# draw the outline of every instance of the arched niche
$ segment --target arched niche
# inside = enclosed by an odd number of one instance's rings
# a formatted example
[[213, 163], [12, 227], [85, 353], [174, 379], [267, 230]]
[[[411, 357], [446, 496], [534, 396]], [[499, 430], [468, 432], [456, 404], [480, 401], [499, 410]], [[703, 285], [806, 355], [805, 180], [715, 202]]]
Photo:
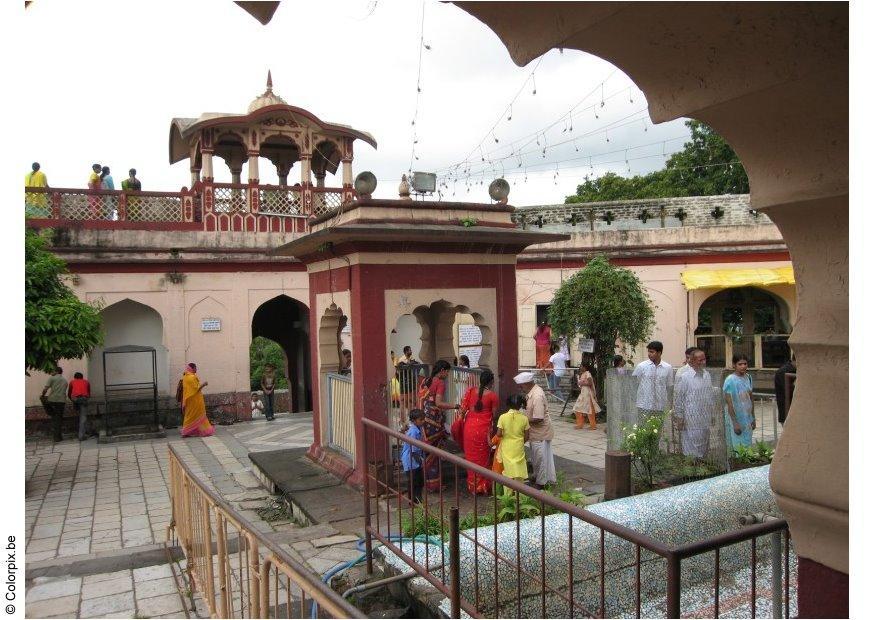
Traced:
[[279, 295], [262, 303], [254, 312], [251, 323], [252, 338], [261, 337], [266, 338], [278, 344], [283, 352], [285, 367], [277, 370], [283, 370], [289, 384], [290, 394], [290, 407], [293, 412], [309, 411], [312, 403], [312, 381], [310, 367], [309, 309], [305, 304], [286, 295]]
[[[260, 145], [259, 157], [270, 161], [279, 185], [285, 186], [289, 184], [289, 174], [294, 164], [300, 160], [300, 146], [290, 137], [283, 134], [272, 134], [263, 139]], [[267, 174], [268, 168], [260, 164], [259, 168], [262, 184], [272, 180], [272, 174]], [[293, 183], [301, 179], [295, 179]]]
[[324, 186], [324, 181], [327, 171], [333, 175], [337, 173], [341, 158], [341, 150], [337, 143], [331, 140], [322, 140], [316, 144], [312, 153], [311, 163], [317, 186]]
[[[230, 182], [239, 183], [243, 182], [242, 171], [248, 159], [246, 146], [244, 137], [236, 132], [228, 130], [218, 136], [215, 143], [215, 155], [223, 159], [227, 166], [231, 174]], [[215, 168], [214, 174], [218, 182], [219, 176], [215, 174]]]
[[344, 347], [343, 331], [349, 323], [348, 318], [342, 309], [333, 303], [325, 309], [320, 319], [318, 336], [319, 366], [320, 374], [335, 373], [341, 369], [340, 352]]
[[412, 313], [421, 327], [420, 361], [431, 364], [441, 359], [452, 363], [457, 354], [457, 332], [460, 315], [470, 317], [472, 323], [480, 329], [481, 336], [479, 365], [485, 367], [493, 363], [491, 359], [493, 338], [492, 329], [483, 316], [465, 305], [457, 304], [441, 299], [426, 306], [422, 305], [415, 308]]
[[412, 314], [403, 314], [397, 320], [395, 325], [390, 332], [389, 343], [390, 352], [394, 352], [397, 357], [403, 356], [403, 349], [406, 345], [411, 347], [413, 356], [416, 360], [421, 360], [422, 332], [423, 329], [417, 317]]
[[[169, 394], [170, 381], [169, 377], [168, 350], [163, 341], [163, 321], [161, 315], [152, 307], [130, 299], [125, 299], [104, 308], [101, 313], [104, 336], [104, 345], [91, 350], [88, 361], [88, 375], [94, 396], [101, 396], [104, 391], [103, 351], [107, 348], [129, 345], [153, 347], [156, 351], [157, 377], [159, 394]], [[151, 356], [141, 355], [119, 355], [108, 358], [107, 378], [111, 382], [123, 382], [127, 379], [134, 381], [150, 381], [152, 375]]]

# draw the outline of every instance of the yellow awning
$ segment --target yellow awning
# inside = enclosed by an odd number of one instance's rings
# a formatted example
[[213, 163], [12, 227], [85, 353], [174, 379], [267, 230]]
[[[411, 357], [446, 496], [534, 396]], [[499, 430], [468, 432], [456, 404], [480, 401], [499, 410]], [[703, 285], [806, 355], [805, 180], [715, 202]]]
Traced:
[[795, 279], [792, 267], [782, 267], [778, 268], [704, 270], [689, 270], [682, 272], [681, 278], [686, 290], [692, 290], [704, 288], [728, 288], [755, 285], [766, 286], [781, 284], [795, 284]]

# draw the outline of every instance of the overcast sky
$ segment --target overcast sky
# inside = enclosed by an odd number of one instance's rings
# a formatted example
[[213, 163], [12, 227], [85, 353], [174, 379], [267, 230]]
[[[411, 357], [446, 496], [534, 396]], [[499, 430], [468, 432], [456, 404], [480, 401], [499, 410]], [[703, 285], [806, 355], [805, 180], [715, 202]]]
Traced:
[[[83, 187], [94, 161], [111, 166], [117, 187], [129, 167], [137, 167], [144, 189], [173, 191], [189, 183], [188, 162], [168, 164], [168, 130], [172, 117], [196, 117], [205, 112], [244, 113], [250, 101], [263, 91], [268, 68], [273, 72], [274, 91], [290, 104], [305, 108], [323, 120], [348, 124], [375, 135], [379, 149], [357, 141], [353, 173], [371, 169], [379, 178], [377, 197], [396, 197], [400, 175], [410, 167], [414, 129], [418, 142], [411, 168], [445, 175], [454, 163], [456, 182], [444, 175], [443, 200], [488, 201], [487, 184], [502, 173], [511, 185], [510, 203], [520, 205], [557, 203], [573, 192], [586, 174], [647, 172], [662, 167], [664, 156], [681, 148], [688, 133], [681, 120], [654, 126], [650, 123], [643, 95], [622, 72], [606, 62], [575, 50], [552, 50], [526, 67], [516, 67], [494, 32], [456, 6], [429, 1], [424, 4], [424, 38], [417, 105], [417, 84], [423, 4], [414, 1], [282, 2], [270, 24], [263, 26], [228, 0], [136, 3], [38, 0], [27, 10], [24, 22], [27, 57], [24, 66], [38, 67], [39, 85], [28, 93], [27, 115], [40, 121], [30, 132], [19, 163], [23, 175], [32, 161], [40, 161], [52, 187]], [[266, 159], [260, 161], [261, 182], [276, 183], [276, 172]], [[221, 160], [215, 161], [216, 180], [230, 181], [230, 172]], [[340, 186], [329, 174], [326, 185]], [[288, 178], [299, 179], [297, 165]]]

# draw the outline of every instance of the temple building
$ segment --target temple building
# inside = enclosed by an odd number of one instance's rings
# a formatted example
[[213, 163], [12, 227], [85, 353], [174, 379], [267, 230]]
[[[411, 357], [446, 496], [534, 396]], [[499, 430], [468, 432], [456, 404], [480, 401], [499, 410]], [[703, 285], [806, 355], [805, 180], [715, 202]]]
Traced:
[[[324, 122], [311, 112], [288, 104], [274, 92], [269, 75], [266, 90], [251, 102], [245, 114], [203, 114], [197, 118], [173, 118], [169, 134], [169, 162], [190, 160], [192, 187], [170, 192], [115, 192], [74, 188], [28, 189], [28, 202], [46, 205], [28, 225], [54, 229], [54, 250], [69, 263], [71, 288], [84, 300], [104, 303], [105, 348], [133, 344], [156, 348], [159, 392], [169, 395], [186, 361], [197, 361], [209, 383], [207, 402], [249, 418], [250, 342], [259, 335], [277, 342], [284, 351], [290, 386], [287, 406], [294, 412], [312, 408], [314, 383], [311, 370], [313, 293], [303, 262], [274, 252], [279, 248], [309, 234], [313, 225], [346, 204], [362, 201], [353, 188], [353, 142], [358, 139], [376, 148], [373, 136], [345, 125]], [[685, 348], [694, 344], [706, 350], [713, 366], [728, 366], [733, 353], [747, 352], [755, 369], [775, 369], [787, 354], [786, 340], [795, 317], [795, 286], [786, 245], [768, 217], [751, 209], [746, 194], [516, 208], [504, 225], [535, 233], [560, 233], [563, 240], [531, 244], [515, 258], [516, 366], [534, 366], [534, 327], [544, 319], [558, 285], [600, 253], [637, 273], [657, 308], [653, 337], [664, 341], [666, 359], [679, 366]], [[448, 308], [409, 308], [390, 328], [385, 355], [411, 345], [416, 358], [426, 362], [468, 355], [475, 363], [492, 364], [476, 312], [459, 307], [439, 336], [433, 328], [433, 314], [447, 315]], [[65, 372], [81, 371], [92, 378], [96, 394], [102, 394], [102, 348], [85, 359], [64, 361]], [[38, 397], [44, 378], [37, 372], [26, 381], [29, 416], [41, 415]], [[275, 165], [280, 185], [263, 185], [259, 181], [259, 157]], [[339, 334], [341, 348], [351, 348], [359, 325], [349, 316]], [[232, 183], [214, 181], [215, 155], [228, 164]], [[641, 347], [624, 351], [632, 362], [644, 358]], [[389, 261], [418, 251], [410, 242]], [[339, 183], [326, 185], [326, 175], [340, 172]], [[572, 361], [579, 362], [580, 354], [572, 342]], [[246, 181], [241, 177], [244, 162], [248, 164]]]

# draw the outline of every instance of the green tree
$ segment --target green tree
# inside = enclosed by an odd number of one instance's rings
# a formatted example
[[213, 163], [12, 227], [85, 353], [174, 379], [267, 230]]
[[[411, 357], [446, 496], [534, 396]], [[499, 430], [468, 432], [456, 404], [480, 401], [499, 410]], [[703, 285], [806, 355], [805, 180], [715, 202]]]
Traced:
[[250, 376], [251, 390], [261, 390], [261, 382], [264, 372], [264, 367], [268, 364], [272, 364], [276, 369], [276, 389], [288, 389], [288, 382], [285, 376], [285, 359], [283, 351], [279, 344], [261, 336], [253, 338], [250, 348]]
[[599, 399], [603, 400], [605, 371], [609, 368], [618, 340], [633, 347], [646, 340], [651, 333], [654, 325], [654, 314], [651, 301], [637, 276], [630, 270], [610, 264], [606, 257], [598, 256], [589, 261], [586, 266], [560, 285], [549, 310], [549, 321], [554, 332], [572, 336], [578, 335], [595, 341], [593, 356], [596, 372]]
[[690, 141], [686, 142], [682, 151], [671, 155], [663, 169], [644, 175], [636, 175], [628, 178], [609, 172], [592, 180], [588, 178], [578, 187], [575, 195], [566, 197], [565, 203], [574, 203], [683, 196], [699, 196], [749, 193], [749, 183], [747, 175], [736, 154], [726, 141], [707, 125], [699, 121], [690, 120], [685, 123], [691, 133]]
[[25, 236], [25, 369], [49, 372], [56, 367], [60, 359], [79, 359], [103, 342], [102, 324], [99, 304], [81, 302], [59, 277], [66, 272], [66, 263], [51, 252], [48, 233], [38, 233], [27, 228]]

